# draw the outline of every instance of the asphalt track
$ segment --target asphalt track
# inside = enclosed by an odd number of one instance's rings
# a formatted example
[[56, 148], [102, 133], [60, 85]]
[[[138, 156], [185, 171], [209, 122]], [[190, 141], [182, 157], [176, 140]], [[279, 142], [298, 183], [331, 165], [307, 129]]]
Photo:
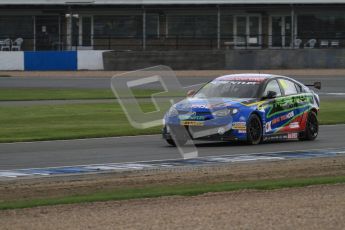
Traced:
[[[60, 141], [29, 142], [25, 143], [8, 143], [0, 144], [0, 170], [67, 166], [91, 164], [116, 163], [158, 160], [175, 159], [181, 158], [176, 148], [168, 146], [161, 138], [160, 135], [149, 135], [147, 136], [123, 137], [102, 138]], [[303, 150], [344, 148], [345, 125], [334, 125], [330, 126], [321, 126], [319, 136], [316, 141], [306, 142], [294, 141], [267, 143], [255, 146], [250, 146], [238, 143], [214, 142], [197, 142], [197, 148], [200, 156], [216, 156], [238, 154], [260, 153]]]
[[[31, 77], [27, 78], [19, 77], [11, 77], [7, 78], [0, 78], [0, 88], [68, 88], [91, 89], [110, 89], [110, 77], [89, 77], [85, 78], [77, 77], [79, 78], [63, 77]], [[290, 76], [306, 84], [308, 83], [312, 83], [316, 81], [322, 81], [322, 88], [321, 92], [328, 93], [345, 93], [345, 77], [341, 76]], [[183, 86], [187, 86], [207, 82], [219, 76], [215, 75], [214, 76], [204, 77], [193, 76], [191, 77], [179, 77], [178, 79]], [[146, 87], [153, 88], [162, 89], [162, 86], [159, 84], [151, 84]]]
[[[102, 138], [64, 141], [52, 141], [25, 143], [18, 143], [0, 144], [0, 170], [66, 166], [89, 164], [115, 163], [172, 159], [181, 158], [176, 148], [170, 147], [160, 138], [160, 135], [153, 135], [149, 136], [125, 137]], [[204, 142], [197, 145], [200, 156], [216, 156], [234, 154], [261, 153], [283, 151], [335, 148], [341, 148], [345, 147], [344, 137], [345, 135], [345, 125], [339, 125], [335, 126], [325, 126], [321, 127], [319, 138], [313, 142], [300, 142], [268, 143], [257, 146], [247, 146], [242, 144], [214, 143]], [[110, 89], [110, 77], [67, 78], [69, 77], [32, 77], [28, 78], [16, 77], [0, 78], [0, 88], [73, 88], [96, 89]], [[337, 97], [340, 95], [334, 95], [328, 96], [328, 93], [340, 93], [344, 98], [345, 90], [345, 77], [337, 76], [295, 76], [294, 78], [304, 83], [311, 83], [315, 81], [322, 81], [322, 90], [318, 92], [323, 97]], [[218, 76], [204, 77], [193, 76], [195, 77], [180, 77], [179, 81], [185, 86], [206, 82]], [[6, 102], [0, 102], [0, 106], [21, 106], [28, 103], [41, 104], [65, 104], [68, 102], [62, 101]], [[104, 103], [106, 102], [113, 103], [115, 100], [75, 100], [67, 103]], [[157, 84], [155, 87], [160, 88]]]

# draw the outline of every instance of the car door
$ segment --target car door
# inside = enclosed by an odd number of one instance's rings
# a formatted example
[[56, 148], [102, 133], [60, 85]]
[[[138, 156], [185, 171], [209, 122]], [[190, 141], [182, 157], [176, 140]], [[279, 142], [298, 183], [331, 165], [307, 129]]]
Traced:
[[[282, 91], [278, 82], [277, 79], [272, 79], [267, 82], [267, 83], [263, 92], [262, 97], [262, 98], [266, 98], [264, 103], [265, 117], [264, 131], [265, 135], [274, 134], [279, 127], [276, 119], [279, 115], [279, 114], [282, 110], [279, 103], [277, 102], [281, 101], [282, 95]], [[275, 98], [267, 98], [270, 91], [272, 91], [276, 93], [276, 94]]]
[[[281, 87], [283, 93], [283, 97], [276, 102], [280, 105], [281, 110], [279, 114], [277, 114], [277, 122], [278, 126], [275, 133], [283, 133], [298, 132], [301, 128], [302, 115], [302, 111], [300, 105], [300, 97], [298, 89], [295, 82], [290, 80], [281, 78], [282, 79], [278, 79], [279, 84]], [[294, 138], [292, 135], [288, 137]]]

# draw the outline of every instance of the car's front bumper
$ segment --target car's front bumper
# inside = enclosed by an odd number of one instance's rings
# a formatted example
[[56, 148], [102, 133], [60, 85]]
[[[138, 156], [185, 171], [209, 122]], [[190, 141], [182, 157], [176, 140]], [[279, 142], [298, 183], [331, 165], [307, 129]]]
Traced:
[[[165, 126], [162, 131], [162, 135], [163, 139], [173, 139], [171, 132], [172, 133], [173, 133], [180, 138], [196, 140], [222, 141], [227, 141], [246, 140], [246, 133], [242, 131], [241, 135], [240, 133], [239, 135], [239, 130], [229, 129], [227, 131], [223, 132], [224, 128], [221, 132], [217, 132], [218, 129], [224, 127], [210, 127], [208, 128], [212, 131], [210, 132], [205, 134], [204, 130], [208, 129], [204, 127], [200, 128], [193, 127], [191, 128], [188, 126], [169, 126], [170, 130], [171, 131], [168, 131], [166, 126]], [[198, 129], [200, 129], [200, 132], [198, 132]]]

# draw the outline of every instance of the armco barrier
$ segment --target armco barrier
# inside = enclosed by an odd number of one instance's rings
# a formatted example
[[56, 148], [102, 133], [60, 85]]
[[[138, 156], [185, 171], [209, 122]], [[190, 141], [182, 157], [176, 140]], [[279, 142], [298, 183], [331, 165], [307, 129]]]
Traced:
[[1, 51], [0, 54], [0, 70], [24, 70], [24, 52], [17, 52]]
[[77, 51], [58, 51], [60, 52], [54, 51], [28, 51], [24, 53], [24, 62], [25, 70], [77, 70]]

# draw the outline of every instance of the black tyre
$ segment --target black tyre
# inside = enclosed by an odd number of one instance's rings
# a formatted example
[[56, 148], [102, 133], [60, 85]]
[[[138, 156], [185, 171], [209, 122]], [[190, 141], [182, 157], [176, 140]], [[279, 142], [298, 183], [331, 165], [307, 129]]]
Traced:
[[307, 122], [305, 130], [299, 137], [300, 140], [306, 140], [310, 141], [315, 140], [318, 135], [319, 127], [319, 125], [316, 113], [314, 111], [310, 111], [307, 118]]
[[262, 124], [260, 119], [258, 115], [254, 114], [252, 114], [249, 118], [247, 124], [247, 143], [253, 145], [259, 144], [262, 140]]
[[[166, 141], [169, 145], [174, 146], [176, 146], [176, 144], [174, 140], [172, 139], [166, 139]], [[186, 144], [187, 140], [178, 140], [178, 144], [181, 146]]]

